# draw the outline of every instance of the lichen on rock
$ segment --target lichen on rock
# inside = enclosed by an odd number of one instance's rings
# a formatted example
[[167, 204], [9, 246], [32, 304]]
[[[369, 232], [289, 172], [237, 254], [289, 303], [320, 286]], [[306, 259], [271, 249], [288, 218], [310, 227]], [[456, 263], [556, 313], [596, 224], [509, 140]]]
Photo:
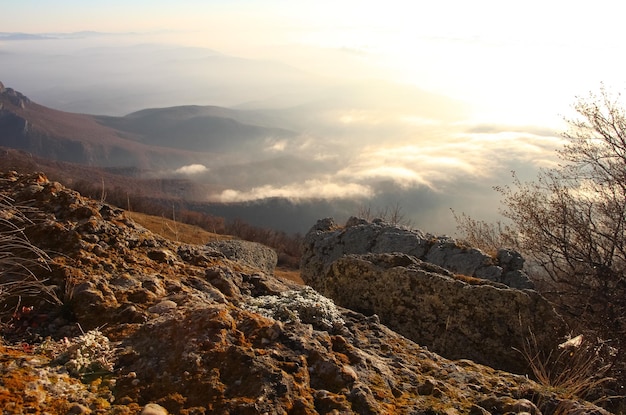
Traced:
[[[453, 359], [469, 359], [501, 369], [523, 374], [529, 368], [518, 351], [523, 348], [527, 339], [533, 335], [546, 353], [555, 348], [566, 334], [567, 327], [552, 305], [534, 290], [513, 288], [528, 278], [522, 271], [523, 259], [514, 251], [502, 250], [495, 259], [478, 250], [463, 246], [450, 238], [429, 236], [419, 231], [415, 231], [378, 221], [372, 222], [350, 219], [346, 228], [339, 228], [330, 220], [321, 220], [306, 234], [301, 268], [304, 281], [342, 306], [360, 311], [367, 315], [377, 314], [385, 325], [436, 352]], [[514, 281], [508, 281], [514, 273], [520, 278]]]
[[285, 291], [277, 295], [263, 296], [251, 298], [244, 306], [247, 309], [268, 317], [287, 323], [296, 322], [307, 324], [311, 324], [317, 329], [330, 331], [343, 325], [343, 320], [338, 310], [333, 301], [321, 295], [310, 287], [303, 287], [302, 289]]

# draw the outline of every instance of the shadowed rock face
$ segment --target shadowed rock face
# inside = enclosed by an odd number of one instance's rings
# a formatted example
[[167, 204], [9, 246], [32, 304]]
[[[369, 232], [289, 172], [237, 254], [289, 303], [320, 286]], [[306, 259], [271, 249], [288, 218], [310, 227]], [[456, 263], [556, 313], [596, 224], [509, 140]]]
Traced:
[[[565, 323], [547, 300], [533, 290], [514, 289], [502, 283], [476, 277], [481, 275], [496, 276], [496, 280], [519, 270], [524, 263], [519, 254], [503, 250], [499, 252], [500, 259], [491, 258], [476, 249], [460, 247], [451, 239], [426, 238], [420, 231], [410, 231], [386, 224], [376, 223], [371, 224], [351, 220], [346, 228], [337, 228], [331, 221], [319, 221], [306, 237], [301, 270], [304, 281], [342, 306], [356, 310], [368, 315], [377, 314], [383, 323], [414, 341], [449, 358], [468, 359], [497, 368], [523, 374], [528, 368], [520, 352], [532, 332], [544, 350], [551, 350], [559, 344], [566, 333]], [[474, 277], [459, 276], [449, 270], [461, 270]]]
[[5, 99], [10, 103], [15, 106], [23, 109], [32, 102], [28, 98], [19, 92], [11, 88], [7, 88], [0, 82], [0, 100]]
[[[127, 414], [150, 413], [201, 414], [463, 414], [539, 413], [546, 404], [553, 408], [562, 403], [586, 413], [605, 413], [587, 403], [570, 401], [522, 376], [499, 371], [467, 360], [449, 361], [381, 325], [377, 317], [338, 307], [315, 291], [274, 277], [211, 247], [188, 245], [166, 240], [133, 223], [121, 209], [87, 199], [40, 174], [0, 173], [0, 197], [11, 197], [29, 219], [25, 220], [10, 206], [0, 208], [0, 225], [10, 223], [23, 228], [31, 243], [48, 252], [50, 270], [33, 268], [34, 273], [61, 302], [44, 303], [42, 295], [21, 296], [20, 308], [25, 313], [0, 326], [0, 405], [5, 413], [72, 413]], [[413, 259], [389, 257], [393, 264], [411, 269]], [[4, 306], [15, 311], [16, 298], [7, 298]], [[418, 267], [414, 272], [435, 273]], [[7, 276], [2, 268], [0, 282]]]

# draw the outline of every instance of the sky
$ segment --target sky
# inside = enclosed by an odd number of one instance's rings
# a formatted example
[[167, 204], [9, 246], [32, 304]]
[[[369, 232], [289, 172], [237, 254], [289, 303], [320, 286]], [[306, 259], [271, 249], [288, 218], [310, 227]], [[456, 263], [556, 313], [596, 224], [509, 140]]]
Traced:
[[[625, 62], [621, 56], [620, 43], [625, 36], [621, 17], [626, 8], [615, 1], [542, 1], [506, 2], [491, 0], [403, 1], [303, 0], [298, 2], [278, 0], [193, 1], [45, 1], [41, 0], [13, 1], [3, 0], [4, 5], [0, 20], [1, 31], [34, 33], [92, 31], [118, 33], [142, 33], [183, 44], [208, 47], [236, 56], [276, 59], [326, 75], [339, 76], [379, 76], [407, 82], [471, 102], [479, 116], [511, 120], [525, 119], [545, 123], [552, 122], [574, 96], [596, 88], [601, 81], [622, 88]], [[323, 52], [340, 51], [353, 59], [322, 59]]]
[[[463, 193], [463, 187], [484, 192], [510, 178], [509, 171], [514, 168], [527, 174], [555, 163], [554, 150], [563, 144], [558, 134], [566, 128], [562, 118], [572, 116], [571, 107], [577, 98], [598, 90], [601, 84], [616, 92], [624, 89], [626, 68], [622, 42], [626, 35], [622, 20], [626, 5], [606, 0], [591, 2], [554, 0], [509, 2], [491, 0], [397, 1], [309, 0], [149, 1], [1, 1], [0, 30], [5, 33], [60, 34], [91, 31], [109, 34], [43, 42], [3, 40], [0, 35], [0, 80], [45, 104], [62, 109], [112, 113], [166, 105], [197, 104], [235, 106], [253, 102], [288, 102], [301, 106], [335, 88], [336, 96], [324, 95], [327, 107], [314, 107], [316, 125], [296, 124], [303, 135], [291, 144], [268, 138], [267, 158], [276, 153], [302, 157], [311, 153], [310, 141], [318, 143], [313, 156], [334, 166], [328, 170], [282, 183], [234, 183], [221, 194], [211, 197], [224, 200], [253, 200], [268, 196], [305, 197], [315, 194], [373, 197], [388, 180], [398, 189]], [[165, 58], [170, 51], [159, 50], [161, 60], [138, 52], [134, 57], [91, 48], [150, 44], [206, 48], [226, 56], [284, 65], [237, 78], [239, 90], [223, 76], [237, 77], [238, 71], [207, 79], [210, 68], [200, 66], [201, 55]], [[171, 100], [154, 94], [160, 69], [177, 78], [179, 92], [166, 91]], [[400, 83], [420, 91], [417, 98], [389, 90], [381, 91], [380, 82]], [[115, 64], [101, 62], [85, 51], [119, 57]], [[491, 216], [496, 210], [496, 196], [484, 194]], [[477, 210], [459, 197], [455, 209]], [[57, 55], [72, 62], [75, 71], [52, 59]], [[132, 100], [114, 93], [123, 87], [133, 92]], [[110, 106], [90, 107], [96, 96]], [[365, 93], [354, 94], [355, 85], [361, 85]], [[211, 96], [203, 95], [211, 81]]]

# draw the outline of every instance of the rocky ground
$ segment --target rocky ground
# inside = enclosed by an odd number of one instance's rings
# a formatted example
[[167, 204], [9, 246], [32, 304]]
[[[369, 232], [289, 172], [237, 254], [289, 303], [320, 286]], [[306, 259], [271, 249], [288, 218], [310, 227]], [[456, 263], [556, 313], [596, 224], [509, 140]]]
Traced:
[[[340, 307], [313, 290], [273, 276], [270, 255], [264, 247], [247, 244], [201, 246], [178, 243], [157, 236], [129, 219], [122, 210], [84, 197], [39, 174], [25, 176], [10, 172], [0, 174], [0, 195], [6, 199], [0, 219], [6, 229], [23, 229], [30, 242], [43, 251], [23, 263], [35, 276], [16, 272], [7, 261], [2, 262], [0, 282], [3, 313], [0, 353], [0, 406], [5, 414], [41, 413], [56, 414], [165, 414], [506, 414], [607, 413], [587, 402], [578, 400], [565, 391], [540, 385], [523, 376], [504, 372], [466, 360], [447, 360], [381, 324], [376, 314], [368, 316]], [[27, 259], [33, 252], [6, 244], [1, 249]], [[253, 266], [255, 258], [261, 258], [263, 266]]]

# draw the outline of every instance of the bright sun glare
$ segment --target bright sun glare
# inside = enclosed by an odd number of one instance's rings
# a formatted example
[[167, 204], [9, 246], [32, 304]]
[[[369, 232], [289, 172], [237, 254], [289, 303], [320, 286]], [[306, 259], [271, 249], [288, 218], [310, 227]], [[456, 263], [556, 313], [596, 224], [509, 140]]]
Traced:
[[[469, 102], [473, 108], [475, 118], [482, 121], [509, 123], [536, 123], [551, 127], [561, 127], [560, 119], [575, 96], [597, 89], [600, 82], [623, 83], [621, 53], [613, 54], [610, 49], [620, 49], [618, 32], [622, 26], [615, 14], [604, 13], [602, 4], [587, 5], [562, 1], [541, 2], [536, 0], [519, 3], [480, 0], [475, 2], [455, 1], [429, 2], [390, 1], [383, 3], [349, 1], [312, 3], [289, 7], [282, 12], [291, 20], [290, 41], [310, 46], [344, 51], [352, 62], [356, 61], [373, 73], [383, 73], [391, 79], [412, 84]], [[341, 67], [327, 61], [328, 72], [354, 77], [353, 65]], [[596, 60], [585, 57], [595, 55], [602, 50], [604, 63], [600, 67]]]

